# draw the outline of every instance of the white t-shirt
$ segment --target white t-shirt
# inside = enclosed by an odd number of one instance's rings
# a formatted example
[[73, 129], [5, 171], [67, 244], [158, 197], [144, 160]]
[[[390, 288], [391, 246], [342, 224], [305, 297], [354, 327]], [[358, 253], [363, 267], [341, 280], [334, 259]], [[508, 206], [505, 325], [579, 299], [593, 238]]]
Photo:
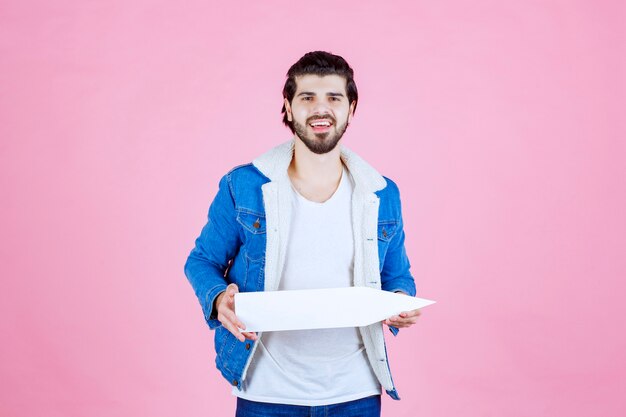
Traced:
[[[354, 400], [372, 395], [381, 394], [381, 387], [370, 366], [358, 328], [346, 328], [264, 332], [255, 352], [240, 392], [235, 386], [232, 390], [233, 395], [253, 401], [312, 406], [324, 405]], [[353, 181], [344, 165], [341, 181], [335, 193], [325, 202], [319, 203], [308, 200], [302, 196], [292, 187], [292, 221], [285, 265], [278, 290], [309, 289], [347, 287], [353, 285], [354, 247], [351, 212]]]

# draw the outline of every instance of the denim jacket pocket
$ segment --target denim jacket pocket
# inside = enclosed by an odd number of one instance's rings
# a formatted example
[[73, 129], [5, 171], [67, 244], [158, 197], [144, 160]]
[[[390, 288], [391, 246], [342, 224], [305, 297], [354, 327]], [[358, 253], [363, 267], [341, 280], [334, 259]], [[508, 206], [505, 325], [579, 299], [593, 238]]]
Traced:
[[245, 274], [243, 284], [240, 291], [246, 292], [263, 291], [264, 287], [264, 273], [265, 259], [262, 257], [256, 260], [251, 259], [248, 255], [245, 255]]
[[379, 265], [379, 271], [382, 271], [383, 266], [388, 247], [391, 240], [396, 233], [398, 224], [397, 220], [392, 219], [390, 220], [382, 220], [378, 222], [378, 227], [377, 231], [378, 239]]
[[253, 234], [264, 234], [266, 231], [266, 227], [265, 216], [250, 210], [241, 208], [237, 212], [237, 221], [249, 232]]
[[395, 235], [398, 221], [394, 220], [383, 220], [378, 222], [378, 237], [380, 240], [388, 242]]
[[243, 234], [243, 244], [242, 248], [249, 261], [256, 262], [260, 261], [265, 257], [266, 235], [266, 220], [264, 215], [247, 209], [238, 209], [236, 221], [242, 226]]

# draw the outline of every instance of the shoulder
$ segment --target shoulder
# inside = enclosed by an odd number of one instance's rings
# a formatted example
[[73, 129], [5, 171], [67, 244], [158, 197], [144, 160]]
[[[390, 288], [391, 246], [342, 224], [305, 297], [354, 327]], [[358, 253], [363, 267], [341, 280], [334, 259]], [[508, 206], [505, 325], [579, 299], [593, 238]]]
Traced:
[[375, 193], [381, 198], [392, 199], [399, 199], [400, 192], [397, 184], [393, 180], [388, 177], [383, 175], [383, 178], [386, 182], [386, 186], [382, 189]]
[[224, 175], [222, 179], [227, 185], [234, 200], [236, 209], [247, 208], [245, 209], [261, 213], [263, 212], [263, 206], [262, 185], [270, 181], [262, 174], [251, 162], [233, 167]]
[[241, 164], [233, 167], [223, 176], [223, 179], [227, 180], [229, 184], [243, 185], [248, 184], [252, 186], [260, 185], [270, 180], [266, 177], [250, 162], [250, 163]]
[[238, 165], [237, 165], [230, 169], [225, 175], [226, 176], [232, 178], [248, 175], [256, 175], [254, 174], [262, 175], [254, 165], [250, 162]]
[[399, 188], [397, 184], [391, 179], [385, 176], [383, 176], [386, 182], [386, 186], [382, 189], [376, 192], [376, 193], [380, 200], [379, 209], [379, 220], [381, 219], [385, 220], [394, 219], [401, 222], [401, 202]]
[[398, 184], [388, 177], [383, 175], [383, 177], [388, 185], [385, 187], [394, 192], [399, 192]]

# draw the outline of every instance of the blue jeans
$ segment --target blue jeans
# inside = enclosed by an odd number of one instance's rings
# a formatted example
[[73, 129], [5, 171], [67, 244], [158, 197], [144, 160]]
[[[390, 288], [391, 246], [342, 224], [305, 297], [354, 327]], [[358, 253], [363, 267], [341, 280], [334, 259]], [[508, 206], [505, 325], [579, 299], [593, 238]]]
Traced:
[[355, 400], [322, 406], [306, 406], [279, 404], [250, 401], [237, 397], [237, 404], [236, 417], [380, 417], [381, 409], [381, 395], [375, 395]]

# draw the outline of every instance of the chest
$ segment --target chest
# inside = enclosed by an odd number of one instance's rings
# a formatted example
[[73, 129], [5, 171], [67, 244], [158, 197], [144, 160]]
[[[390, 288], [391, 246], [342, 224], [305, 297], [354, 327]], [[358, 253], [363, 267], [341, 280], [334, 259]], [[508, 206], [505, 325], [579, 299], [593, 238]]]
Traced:
[[338, 188], [338, 184], [317, 184], [309, 183], [299, 180], [291, 180], [291, 184], [293, 188], [299, 195], [312, 202], [319, 203], [323, 203], [329, 200], [335, 193]]

